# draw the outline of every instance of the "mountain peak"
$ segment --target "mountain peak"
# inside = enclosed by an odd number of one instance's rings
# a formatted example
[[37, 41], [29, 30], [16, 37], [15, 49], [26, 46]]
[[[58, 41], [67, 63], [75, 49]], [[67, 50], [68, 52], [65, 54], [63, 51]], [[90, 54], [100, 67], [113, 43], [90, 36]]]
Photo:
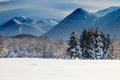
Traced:
[[[92, 17], [95, 17], [95, 15], [93, 15], [93, 14], [88, 12], [85, 10], [81, 8], [78, 8], [74, 11], [64, 19], [64, 22], [70, 22], [72, 20], [77, 21], [82, 21]], [[63, 22], [63, 21], [62, 20], [62, 22]], [[83, 22], [81, 22], [81, 23], [82, 23]]]
[[74, 11], [85, 11], [85, 10], [81, 8], [78, 8]]
[[[80, 8], [77, 8], [77, 9], [66, 17], [64, 18], [66, 19], [64, 19], [57, 25], [52, 29], [48, 31], [48, 32], [43, 35], [43, 36], [53, 39], [68, 39], [68, 38], [71, 33], [71, 32], [76, 31], [74, 32], [78, 32], [78, 34], [86, 27], [90, 27], [94, 21], [96, 17], [95, 15], [84, 10]], [[56, 33], [58, 34], [55, 34]]]
[[18, 21], [18, 20], [13, 18], [13, 19], [10, 20], [4, 24], [2, 25], [9, 25], [13, 24], [14, 25], [18, 25], [22, 24], [22, 23]]
[[73, 13], [74, 14], [85, 13], [87, 12], [85, 10], [81, 8], [77, 8]]

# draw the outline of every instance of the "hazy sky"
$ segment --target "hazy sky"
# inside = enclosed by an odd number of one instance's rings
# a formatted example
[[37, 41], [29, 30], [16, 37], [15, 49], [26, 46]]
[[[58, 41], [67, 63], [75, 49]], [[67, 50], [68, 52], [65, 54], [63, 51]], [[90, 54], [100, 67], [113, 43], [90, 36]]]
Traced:
[[112, 6], [120, 6], [120, 0], [0, 0], [0, 11], [10, 10], [12, 9], [25, 8], [29, 8], [34, 9], [40, 12], [38, 12], [38, 13], [43, 16], [47, 16], [50, 15], [48, 16], [64, 17], [69, 14], [77, 8], [82, 8], [91, 12], [94, 12], [98, 10], [106, 8]]

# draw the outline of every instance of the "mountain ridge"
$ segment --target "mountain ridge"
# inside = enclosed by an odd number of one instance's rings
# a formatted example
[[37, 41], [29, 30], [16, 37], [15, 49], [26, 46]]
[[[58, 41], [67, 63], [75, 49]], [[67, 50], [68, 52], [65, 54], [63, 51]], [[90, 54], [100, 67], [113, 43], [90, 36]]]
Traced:
[[[90, 13], [80, 8], [78, 8], [69, 15], [62, 20], [59, 24], [49, 31], [43, 35], [43, 36], [53, 39], [68, 39], [72, 31], [76, 31], [79, 35], [83, 29], [86, 28], [99, 28], [101, 30], [105, 31], [107, 33], [111, 34], [112, 36], [114, 35], [118, 35], [116, 36], [120, 37], [120, 35], [116, 34], [119, 33], [120, 27], [119, 29], [120, 22], [115, 22], [119, 24], [115, 25], [113, 23], [113, 26], [108, 24], [111, 24], [113, 21], [115, 24], [114, 20], [120, 16], [120, 9], [116, 10], [114, 10], [111, 12], [106, 13], [107, 15], [99, 17], [96, 16], [96, 14]], [[118, 27], [116, 29], [112, 29], [116, 26]], [[110, 25], [113, 28], [109, 28]], [[110, 31], [114, 30], [113, 31], [113, 32]], [[114, 31], [117, 30], [117, 32]]]
[[[84, 28], [82, 27], [91, 27], [91, 25], [88, 26], [87, 24], [90, 23], [92, 23], [96, 17], [96, 16], [91, 13], [87, 12], [84, 10], [80, 8], [77, 9], [69, 15], [57, 25], [52, 29], [43, 35], [43, 36], [47, 37], [51, 38], [49, 37], [56, 38], [60, 38], [61, 39], [67, 36], [69, 36], [69, 34], [73, 31], [77, 31], [77, 32], [81, 30], [82, 29]], [[76, 28], [73, 27], [76, 26]], [[58, 33], [59, 35], [60, 36], [57, 35]], [[65, 26], [65, 30], [64, 28]]]
[[[112, 6], [114, 7], [107, 8], [99, 11], [95, 13], [91, 13], [81, 8], [78, 8], [72, 12], [72, 13], [67, 16], [61, 21], [59, 22], [58, 20], [52, 19], [45, 19], [35, 20], [31, 18], [23, 17], [25, 16], [15, 17], [11, 19], [1, 26], [0, 27], [0, 35], [4, 33], [5, 35], [4, 36], [9, 35], [5, 34], [6, 33], [10, 34], [13, 30], [13, 32], [15, 31], [16, 33], [19, 32], [19, 34], [15, 34], [15, 35], [24, 34], [26, 34], [22, 32], [26, 31], [25, 32], [29, 31], [28, 27], [32, 28], [31, 29], [29, 33], [25, 33], [27, 34], [31, 33], [30, 34], [34, 35], [47, 37], [53, 39], [68, 39], [71, 33], [71, 32], [75, 31], [78, 32], [79, 35], [83, 29], [86, 28], [98, 28], [106, 32], [106, 33], [110, 33], [112, 35], [118, 35], [116, 36], [120, 37], [119, 33], [120, 27], [119, 29], [120, 21], [120, 6], [116, 7]], [[97, 16], [96, 13], [97, 13], [100, 12], [101, 16]], [[6, 27], [8, 28], [7, 31], [1, 30], [3, 29], [7, 28]], [[12, 33], [12, 36], [14, 36], [14, 33]], [[16, 29], [11, 29], [14, 27]], [[56, 27], [53, 27], [54, 26]], [[33, 34], [34, 33], [36, 34]]]
[[39, 22], [40, 20], [38, 21], [31, 18], [24, 17], [20, 16], [21, 17], [14, 17], [11, 19], [7, 21], [7, 22], [0, 26], [0, 35], [3, 36], [9, 36], [7, 37], [12, 36], [13, 36], [21, 34], [29, 34], [37, 36], [41, 36], [43, 34], [48, 30], [54, 26], [55, 24], [52, 25], [52, 23], [43, 21], [44, 20], [41, 20], [42, 22], [41, 23]]
[[101, 17], [106, 15], [110, 13], [119, 9], [120, 9], [120, 6], [113, 6], [106, 8], [107, 9], [100, 10], [94, 13], [98, 16]]

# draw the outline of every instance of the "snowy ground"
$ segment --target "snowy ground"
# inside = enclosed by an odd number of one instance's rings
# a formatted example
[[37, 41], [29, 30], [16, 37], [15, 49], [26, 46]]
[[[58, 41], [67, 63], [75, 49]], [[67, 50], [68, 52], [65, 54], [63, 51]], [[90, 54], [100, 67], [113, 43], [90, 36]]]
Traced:
[[31, 59], [23, 58], [21, 59], [0, 59], [0, 80], [120, 80], [120, 61], [101, 61], [91, 61], [85, 60], [87, 61], [81, 60], [63, 60], [45, 59]]

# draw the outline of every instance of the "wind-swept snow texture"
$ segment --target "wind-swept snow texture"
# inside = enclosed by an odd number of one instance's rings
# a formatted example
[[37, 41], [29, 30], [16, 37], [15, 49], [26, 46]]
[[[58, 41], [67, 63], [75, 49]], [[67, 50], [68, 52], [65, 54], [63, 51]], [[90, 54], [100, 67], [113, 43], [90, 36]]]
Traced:
[[120, 80], [120, 75], [119, 77], [120, 71], [120, 61], [116, 61], [112, 60], [113, 61], [105, 61], [101, 60], [103, 61], [96, 60], [98, 61], [94, 61], [72, 60], [64, 60], [46, 59], [29, 59], [25, 58], [23, 59], [0, 59], [0, 80]]

